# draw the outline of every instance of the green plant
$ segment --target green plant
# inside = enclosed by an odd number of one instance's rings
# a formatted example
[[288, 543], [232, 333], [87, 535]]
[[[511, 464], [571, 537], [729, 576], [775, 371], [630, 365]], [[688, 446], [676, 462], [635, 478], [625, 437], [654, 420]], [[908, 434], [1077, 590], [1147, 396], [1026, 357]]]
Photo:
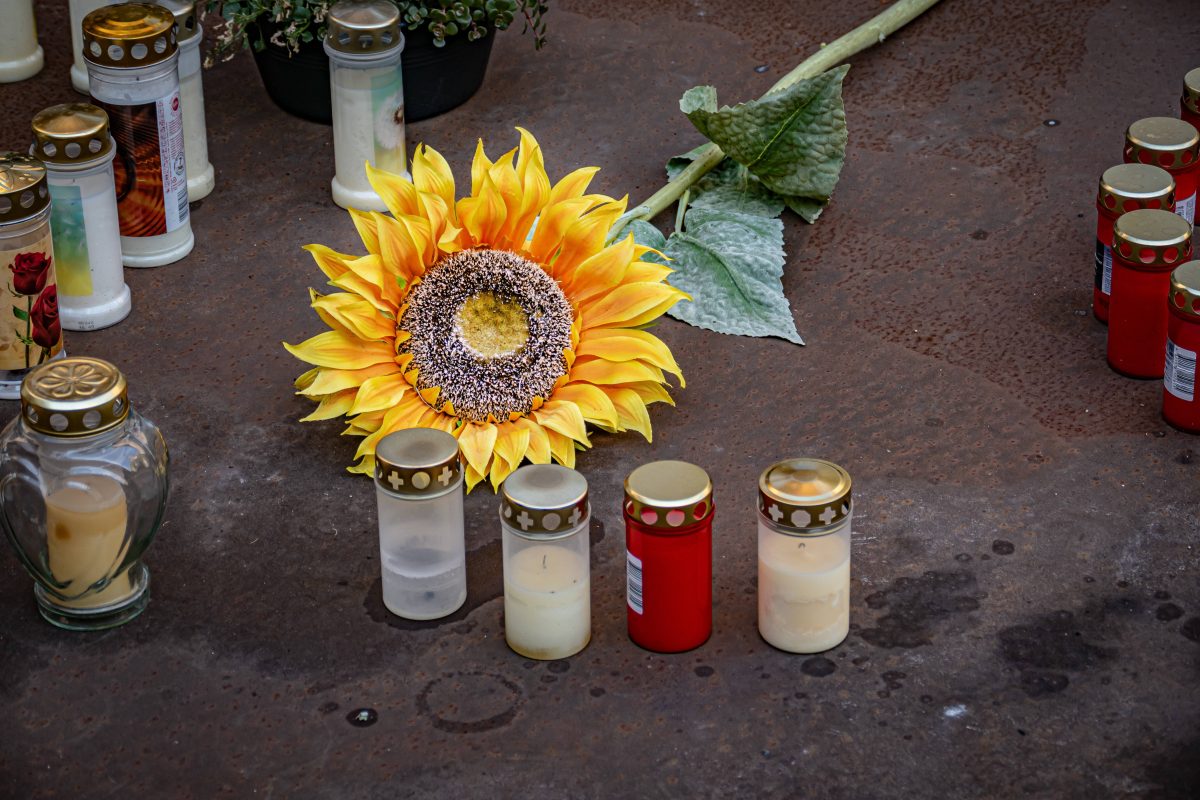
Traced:
[[[218, 14], [223, 21], [207, 59], [208, 63], [232, 58], [238, 50], [249, 46], [261, 51], [269, 43], [295, 51], [303, 44], [325, 36], [325, 20], [333, 0], [205, 0], [204, 12]], [[532, 31], [536, 49], [546, 42], [544, 16], [548, 10], [548, 0], [392, 0], [399, 8], [404, 27], [409, 30], [424, 28], [432, 35], [435, 46], [443, 47], [447, 39], [463, 34], [471, 42], [485, 36], [489, 27], [505, 31], [514, 20], [519, 9], [524, 21], [524, 31]], [[274, 24], [279, 29], [268, 38], [264, 36], [260, 23]]]

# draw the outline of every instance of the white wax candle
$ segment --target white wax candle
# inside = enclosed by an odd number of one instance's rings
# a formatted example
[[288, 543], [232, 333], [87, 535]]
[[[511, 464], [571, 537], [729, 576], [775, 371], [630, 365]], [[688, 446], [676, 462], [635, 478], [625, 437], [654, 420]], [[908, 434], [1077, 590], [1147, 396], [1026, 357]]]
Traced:
[[547, 544], [526, 547], [513, 555], [505, 564], [504, 580], [505, 592], [505, 633], [508, 644], [516, 652], [529, 658], [544, 660], [564, 658], [581, 651], [590, 640], [590, 576], [587, 562], [578, 554], [562, 546]]
[[850, 555], [849, 538], [836, 533], [815, 537], [785, 536], [768, 528], [760, 522], [758, 560], [758, 621], [760, 633], [767, 642], [780, 649], [800, 653], [815, 653], [829, 650], [845, 639], [849, 627], [849, 599]]
[[332, 94], [335, 167], [336, 173], [332, 183], [333, 199], [341, 206], [355, 209], [384, 211], [387, 207], [370, 186], [364, 165], [368, 161], [378, 169], [407, 176], [406, 163], [403, 92], [399, 59], [390, 65], [371, 68], [349, 67], [339, 63], [334, 57], [331, 61], [331, 90]]
[[189, 202], [194, 202], [207, 196], [213, 190], [215, 183], [215, 172], [209, 161], [202, 75], [201, 36], [193, 36], [179, 44], [179, 63], [180, 99], [183, 118], [184, 148]]
[[0, 0], [0, 83], [15, 82], [31, 77], [41, 70], [44, 58], [43, 51], [37, 39], [33, 0]]
[[127, 570], [117, 576], [101, 591], [78, 597], [90, 586], [103, 578], [111, 576], [120, 567], [128, 547], [126, 539], [127, 511], [124, 491], [117, 481], [105, 476], [87, 475], [73, 478], [46, 497], [46, 510], [48, 565], [56, 581], [65, 586], [63, 593], [76, 597], [72, 600], [55, 602], [74, 608], [92, 608], [119, 601], [131, 595], [134, 589]]

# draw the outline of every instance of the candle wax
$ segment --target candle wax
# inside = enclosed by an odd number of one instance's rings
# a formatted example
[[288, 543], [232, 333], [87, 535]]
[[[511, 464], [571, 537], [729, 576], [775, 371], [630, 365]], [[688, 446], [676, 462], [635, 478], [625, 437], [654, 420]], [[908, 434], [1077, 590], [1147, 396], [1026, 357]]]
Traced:
[[760, 531], [758, 565], [759, 630], [765, 640], [774, 646], [790, 652], [807, 653], [823, 652], [839, 644], [847, 636], [849, 625], [849, 541], [836, 534], [813, 537], [801, 537], [782, 535], [768, 529]]
[[565, 547], [552, 545], [535, 545], [523, 549], [513, 555], [506, 565], [504, 578], [505, 592], [505, 633], [508, 644], [515, 651], [529, 658], [544, 660], [562, 658], [575, 654], [584, 648], [590, 639], [590, 576], [586, 560]]
[[124, 599], [133, 593], [134, 589], [127, 570], [114, 578], [108, 586], [96, 593], [87, 592], [87, 587], [108, 576], [121, 565], [128, 546], [126, 539], [127, 514], [125, 493], [118, 482], [106, 476], [87, 475], [72, 478], [64, 485], [46, 497], [47, 542], [49, 567], [56, 581], [64, 586], [64, 594], [76, 596], [74, 600], [58, 601], [61, 605], [77, 608], [98, 607]]

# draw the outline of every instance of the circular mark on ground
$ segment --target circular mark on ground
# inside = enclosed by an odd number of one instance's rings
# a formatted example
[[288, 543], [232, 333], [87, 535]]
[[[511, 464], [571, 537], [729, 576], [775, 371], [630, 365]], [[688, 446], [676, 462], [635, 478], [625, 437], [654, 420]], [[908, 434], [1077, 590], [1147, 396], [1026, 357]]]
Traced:
[[1015, 550], [1015, 546], [1010, 542], [1005, 540], [997, 539], [992, 543], [992, 551], [998, 555], [1011, 555]]
[[500, 675], [476, 671], [449, 673], [428, 683], [419, 694], [416, 701], [419, 713], [429, 718], [434, 727], [446, 732], [464, 734], [490, 731], [510, 724], [515, 718], [524, 699], [523, 691], [518, 684]]
[[817, 656], [805, 660], [801, 665], [801, 670], [804, 674], [815, 677], [825, 677], [835, 672], [837, 668], [835, 662], [822, 656]]
[[548, 663], [547, 668], [550, 673], [560, 674], [568, 672], [570, 668], [569, 662], [565, 660], [556, 660]]
[[705, 665], [695, 667], [694, 672], [698, 677], [705, 678], [712, 676], [715, 672], [713, 667]]
[[346, 717], [347, 721], [353, 726], [363, 728], [373, 726], [378, 720], [378, 714], [374, 709], [368, 708], [359, 708], [349, 712]]
[[1171, 621], [1177, 619], [1182, 616], [1184, 612], [1181, 607], [1173, 603], [1162, 603], [1156, 610], [1156, 618], [1161, 621]]

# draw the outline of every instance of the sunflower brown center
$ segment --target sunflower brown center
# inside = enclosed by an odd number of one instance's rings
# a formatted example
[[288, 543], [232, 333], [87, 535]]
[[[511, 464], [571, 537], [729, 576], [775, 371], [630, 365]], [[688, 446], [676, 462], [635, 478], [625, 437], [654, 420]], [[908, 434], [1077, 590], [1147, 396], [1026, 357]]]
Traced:
[[487, 249], [454, 253], [431, 267], [408, 295], [408, 305], [397, 326], [411, 335], [400, 345], [400, 352], [412, 353], [411, 367], [419, 371], [414, 385], [420, 390], [438, 388], [434, 407], [445, 411], [449, 403], [458, 417], [471, 421], [507, 420], [510, 414], [527, 414], [532, 408], [536, 397], [547, 398], [567, 368], [564, 350], [570, 346], [573, 311], [561, 288], [540, 266], [514, 253]]

